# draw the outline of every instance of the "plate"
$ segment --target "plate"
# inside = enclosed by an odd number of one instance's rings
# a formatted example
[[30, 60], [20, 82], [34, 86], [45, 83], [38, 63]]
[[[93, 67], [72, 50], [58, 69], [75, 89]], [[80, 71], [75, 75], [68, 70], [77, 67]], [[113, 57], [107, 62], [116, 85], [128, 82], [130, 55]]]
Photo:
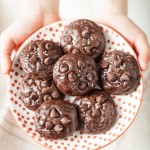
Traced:
[[[64, 139], [56, 140], [50, 140], [40, 136], [35, 130], [34, 123], [34, 112], [26, 108], [23, 104], [21, 100], [19, 89], [19, 83], [23, 77], [24, 72], [21, 67], [19, 57], [22, 48], [30, 42], [34, 40], [50, 40], [55, 42], [59, 44], [60, 36], [66, 25], [68, 25], [72, 20], [68, 20], [66, 21], [62, 21], [51, 24], [41, 29], [35, 33], [25, 41], [19, 49], [15, 58], [13, 62], [11, 71], [9, 75], [8, 89], [9, 89], [10, 108], [16, 120], [24, 131], [31, 137], [40, 144], [50, 149], [54, 150], [61, 149], [76, 150], [99, 149], [111, 143], [122, 135], [129, 127], [134, 120], [139, 110], [142, 101], [143, 89], [143, 81], [142, 74], [140, 75], [140, 79], [138, 88], [133, 91], [132, 93], [121, 96], [116, 96], [112, 95], [117, 107], [118, 115], [117, 120], [113, 127], [108, 131], [101, 134], [92, 135], [86, 134], [82, 134], [84, 133], [78, 131], [74, 133], [70, 136]], [[133, 50], [127, 42], [117, 33], [113, 30], [108, 27], [103, 25], [96, 22], [103, 31], [106, 38], [106, 52], [110, 51], [119, 50], [131, 53], [136, 59], [136, 56]]]

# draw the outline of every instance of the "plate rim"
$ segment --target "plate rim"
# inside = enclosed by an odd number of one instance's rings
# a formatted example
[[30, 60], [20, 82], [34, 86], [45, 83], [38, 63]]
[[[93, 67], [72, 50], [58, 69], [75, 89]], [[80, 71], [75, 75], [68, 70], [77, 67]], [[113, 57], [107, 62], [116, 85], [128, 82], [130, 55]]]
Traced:
[[[102, 146], [99, 148], [96, 149], [98, 150], [105, 147], [109, 145], [118, 139], [127, 131], [134, 121], [137, 116], [137, 114], [138, 114], [141, 107], [142, 101], [143, 101], [144, 89], [144, 79], [141, 68], [140, 69], [139, 61], [137, 59], [138, 57], [132, 47], [126, 39], [119, 33], [114, 29], [96, 20], [91, 20], [97, 24], [101, 25], [113, 31], [118, 34], [120, 38], [124, 40], [124, 43], [128, 45], [131, 49], [133, 53], [135, 58], [137, 61], [139, 67], [141, 78], [142, 88], [139, 107], [138, 107], [137, 111], [132, 120], [126, 129], [119, 135], [107, 144]], [[17, 58], [20, 53], [21, 49], [28, 43], [32, 40], [35, 35], [36, 34], [40, 31], [50, 26], [55, 26], [53, 25], [58, 24], [64, 22], [71, 22], [75, 20], [79, 20], [77, 19], [67, 19], [65, 20], [57, 21], [51, 24], [49, 24], [39, 29], [30, 35], [21, 45], [18, 49], [18, 50], [15, 56], [12, 61], [12, 65], [14, 61]], [[25, 129], [26, 128], [23, 128], [17, 119], [17, 118], [14, 112], [13, 111], [14, 108], [12, 102], [10, 101], [10, 97], [9, 90], [11, 86], [10, 83], [11, 79], [9, 77], [10, 72], [7, 77], [7, 92], [5, 92], [9, 95], [7, 96], [9, 100], [9, 107], [11, 111], [12, 115], [13, 113], [13, 119], [14, 117], [16, 121], [20, 128], [31, 138], [37, 143], [46, 148], [51, 150], [55, 150], [53, 149], [48, 147], [41, 143], [36, 140], [35, 139], [35, 138], [29, 135]]]

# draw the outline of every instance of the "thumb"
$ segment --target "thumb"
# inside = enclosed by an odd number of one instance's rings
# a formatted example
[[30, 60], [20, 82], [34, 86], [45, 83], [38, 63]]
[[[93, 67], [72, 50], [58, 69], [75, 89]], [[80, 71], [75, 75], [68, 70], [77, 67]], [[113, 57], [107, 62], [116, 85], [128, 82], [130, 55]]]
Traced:
[[31, 18], [24, 17], [19, 19], [15, 22], [2, 33], [0, 39], [0, 60], [2, 71], [2, 72], [6, 74], [10, 71], [11, 67], [11, 57], [12, 51], [20, 46], [24, 40], [34, 32], [41, 27], [41, 24], [40, 24]]
[[140, 65], [142, 70], [145, 71], [147, 69], [150, 59], [150, 48], [147, 37], [144, 32], [142, 32], [138, 34], [134, 43], [134, 47], [136, 50], [138, 54], [138, 57]]
[[11, 33], [7, 33], [7, 31], [5, 31], [1, 34], [0, 41], [0, 59], [2, 72], [6, 74], [7, 73], [8, 73], [11, 67], [11, 54], [14, 48], [15, 48], [15, 44], [13, 39], [10, 34]]

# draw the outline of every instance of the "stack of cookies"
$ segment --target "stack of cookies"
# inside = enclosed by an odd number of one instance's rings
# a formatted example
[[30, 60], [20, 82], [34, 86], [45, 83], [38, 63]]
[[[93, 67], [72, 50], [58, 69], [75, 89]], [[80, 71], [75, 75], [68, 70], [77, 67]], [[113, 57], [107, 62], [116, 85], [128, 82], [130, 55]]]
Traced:
[[[21, 82], [21, 95], [24, 105], [29, 109], [35, 111], [35, 126], [37, 131], [43, 136], [47, 138], [54, 139], [64, 138], [70, 135], [77, 130], [90, 134], [97, 134], [109, 130], [111, 126], [115, 123], [117, 116], [117, 111], [113, 100], [110, 94], [115, 94], [119, 95], [126, 94], [130, 92], [137, 87], [139, 78], [139, 70], [138, 65], [134, 57], [121, 51], [115, 51], [104, 54], [106, 45], [104, 34], [97, 24], [89, 20], [81, 19], [70, 23], [64, 30], [60, 38], [60, 46], [53, 42], [46, 40], [38, 40], [30, 43], [24, 47], [21, 53], [20, 60], [22, 67], [25, 72], [25, 76]], [[74, 96], [74, 100], [72, 103], [64, 100], [65, 96]]]

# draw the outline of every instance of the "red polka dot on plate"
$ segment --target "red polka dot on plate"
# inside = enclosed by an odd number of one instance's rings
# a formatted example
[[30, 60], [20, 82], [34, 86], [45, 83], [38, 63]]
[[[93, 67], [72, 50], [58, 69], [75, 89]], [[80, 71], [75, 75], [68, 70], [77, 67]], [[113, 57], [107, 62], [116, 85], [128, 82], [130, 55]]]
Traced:
[[37, 38], [40, 38], [40, 35], [37, 35]]
[[35, 124], [33, 122], [29, 122], [31, 123], [29, 124], [33, 126]]
[[107, 43], [110, 43], [110, 40], [107, 40]]
[[27, 126], [24, 124], [22, 124], [22, 127], [25, 128]]
[[100, 29], [103, 30], [103, 28], [104, 27], [100, 26]]
[[21, 121], [21, 118], [18, 118], [18, 121]]
[[9, 93], [12, 94], [13, 94], [13, 90], [9, 90]]
[[59, 23], [59, 27], [62, 27], [62, 23]]
[[19, 65], [17, 64], [15, 64], [15, 67], [19, 67]]

